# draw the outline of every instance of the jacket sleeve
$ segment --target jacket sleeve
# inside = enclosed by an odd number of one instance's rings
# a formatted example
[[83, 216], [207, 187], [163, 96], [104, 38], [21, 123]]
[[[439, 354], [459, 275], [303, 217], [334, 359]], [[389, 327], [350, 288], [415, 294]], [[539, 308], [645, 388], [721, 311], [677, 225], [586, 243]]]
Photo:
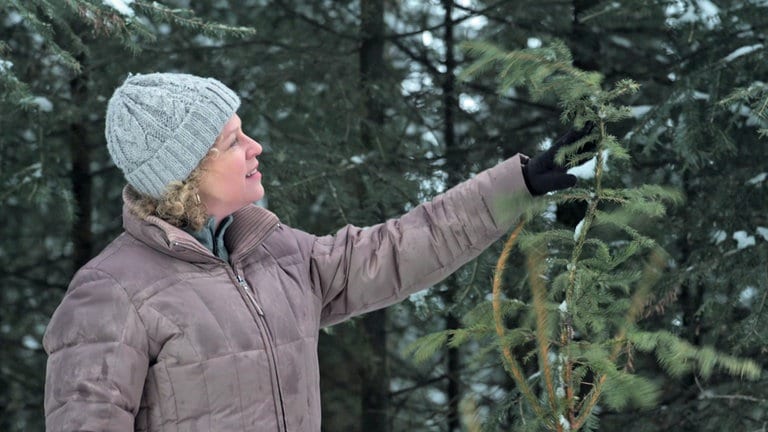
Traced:
[[75, 276], [66, 295], [53, 315], [45, 333], [43, 344], [49, 356], [47, 362], [44, 405], [47, 431], [133, 431], [148, 367], [148, 341], [145, 329], [134, 306], [121, 286], [108, 275], [98, 270], [84, 269]]
[[[322, 301], [321, 326], [332, 325], [353, 316], [390, 305], [403, 299], [412, 293], [435, 284], [478, 255], [506, 232], [517, 219], [531, 196], [525, 185], [521, 169], [522, 155], [517, 155], [434, 198], [431, 202], [422, 204], [400, 217], [366, 229], [346, 226], [334, 235], [314, 238], [310, 255], [310, 272], [313, 288]], [[511, 208], [502, 202], [513, 202], [518, 204]]]

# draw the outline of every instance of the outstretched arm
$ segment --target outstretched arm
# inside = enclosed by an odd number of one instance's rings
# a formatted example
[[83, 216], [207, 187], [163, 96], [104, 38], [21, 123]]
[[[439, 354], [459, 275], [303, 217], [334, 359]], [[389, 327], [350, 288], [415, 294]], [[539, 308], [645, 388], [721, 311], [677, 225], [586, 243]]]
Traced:
[[343, 228], [334, 235], [316, 238], [311, 246], [311, 275], [313, 287], [322, 299], [321, 325], [331, 325], [358, 314], [384, 307], [402, 300], [410, 294], [435, 284], [478, 255], [509, 229], [524, 209], [524, 205], [513, 209], [501, 207], [499, 203], [518, 195], [522, 205], [531, 198], [522, 175], [521, 156], [515, 156], [436, 197], [431, 201], [418, 206], [401, 217], [366, 229], [350, 226]]

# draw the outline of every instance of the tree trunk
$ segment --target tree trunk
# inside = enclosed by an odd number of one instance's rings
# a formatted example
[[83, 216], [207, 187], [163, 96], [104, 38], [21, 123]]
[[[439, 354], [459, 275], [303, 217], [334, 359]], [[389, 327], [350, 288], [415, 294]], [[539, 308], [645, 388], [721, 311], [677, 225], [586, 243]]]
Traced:
[[[72, 228], [73, 254], [73, 272], [79, 269], [91, 258], [93, 253], [92, 216], [92, 200], [91, 193], [93, 180], [90, 169], [90, 149], [87, 130], [84, 122], [72, 122], [69, 126], [69, 147], [72, 166], [70, 177], [75, 206], [75, 212]], [[80, 75], [69, 82], [74, 106], [79, 107], [85, 106], [87, 95], [86, 83], [88, 78], [84, 75]], [[78, 58], [79, 62], [84, 63], [84, 58]]]
[[[384, 60], [383, 53], [384, 9], [383, 0], [361, 0], [361, 40], [359, 56], [360, 79], [365, 110], [361, 127], [361, 138], [364, 148], [376, 148], [376, 134], [375, 129], [380, 128], [384, 120], [383, 104], [376, 90], [376, 84], [381, 80], [384, 70]], [[386, 310], [380, 310], [367, 314], [363, 319], [364, 342], [368, 345], [367, 352], [371, 354], [365, 361], [361, 371], [362, 405], [361, 432], [389, 432], [389, 374], [387, 352]]]
[[[455, 91], [455, 77], [456, 61], [454, 53], [454, 31], [452, 19], [453, 0], [443, 0], [444, 16], [444, 42], [446, 51], [445, 58], [446, 71], [442, 83], [443, 107], [443, 128], [446, 163], [445, 168], [448, 174], [447, 187], [453, 187], [463, 179], [463, 158], [455, 136], [455, 126], [454, 116], [458, 103]], [[461, 397], [459, 376], [461, 365], [459, 348], [448, 347], [446, 358], [446, 375], [448, 379], [446, 393], [448, 402], [447, 423], [447, 432], [460, 431], [460, 418], [459, 405]], [[444, 294], [445, 304], [451, 304], [458, 288], [457, 279], [451, 275], [446, 284], [448, 289]], [[452, 311], [445, 316], [445, 326], [447, 330], [457, 329], [460, 324], [459, 320]]]

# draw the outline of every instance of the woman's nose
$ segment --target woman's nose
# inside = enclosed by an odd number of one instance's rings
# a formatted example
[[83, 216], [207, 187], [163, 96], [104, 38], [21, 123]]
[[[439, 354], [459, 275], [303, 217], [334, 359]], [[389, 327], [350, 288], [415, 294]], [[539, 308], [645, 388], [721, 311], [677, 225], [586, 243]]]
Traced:
[[247, 156], [248, 159], [258, 156], [262, 153], [263, 148], [259, 143], [246, 135], [244, 137], [248, 143], [248, 147]]

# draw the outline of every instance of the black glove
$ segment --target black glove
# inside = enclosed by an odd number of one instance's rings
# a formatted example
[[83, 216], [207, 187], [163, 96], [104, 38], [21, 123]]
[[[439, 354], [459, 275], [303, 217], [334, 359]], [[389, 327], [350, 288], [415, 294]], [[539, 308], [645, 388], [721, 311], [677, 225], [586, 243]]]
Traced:
[[[591, 132], [594, 126], [593, 122], [587, 122], [581, 130], [571, 130], [556, 140], [548, 150], [529, 160], [527, 164], [521, 166], [526, 185], [531, 194], [535, 196], [545, 194], [552, 191], [573, 187], [576, 183], [576, 177], [566, 173], [567, 168], [556, 164], [554, 160], [558, 150], [583, 138]], [[594, 151], [596, 147], [596, 141], [591, 141], [578, 150], [578, 154]]]

